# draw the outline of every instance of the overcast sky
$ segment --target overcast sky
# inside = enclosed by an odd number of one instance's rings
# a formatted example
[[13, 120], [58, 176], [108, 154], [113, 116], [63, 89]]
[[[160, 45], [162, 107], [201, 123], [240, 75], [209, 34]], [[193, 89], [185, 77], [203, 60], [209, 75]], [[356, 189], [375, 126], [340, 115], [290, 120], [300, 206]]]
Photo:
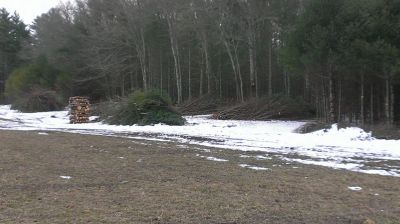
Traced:
[[51, 8], [58, 5], [61, 2], [67, 2], [67, 0], [61, 0], [63, 1], [57, 0], [0, 0], [0, 8], [6, 8], [11, 14], [15, 11], [19, 14], [22, 20], [27, 24], [31, 24], [35, 18], [43, 13], [45, 13]]

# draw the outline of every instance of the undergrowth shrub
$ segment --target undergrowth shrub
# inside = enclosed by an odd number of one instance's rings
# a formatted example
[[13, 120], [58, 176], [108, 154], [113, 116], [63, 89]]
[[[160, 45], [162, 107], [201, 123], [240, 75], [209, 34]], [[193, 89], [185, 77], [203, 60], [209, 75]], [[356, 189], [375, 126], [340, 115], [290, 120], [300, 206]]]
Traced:
[[185, 123], [185, 119], [177, 112], [172, 107], [171, 99], [166, 94], [162, 94], [162, 92], [155, 90], [151, 90], [147, 91], [137, 91], [130, 95], [129, 95], [127, 99], [124, 99], [118, 104], [113, 103], [114, 107], [104, 106], [101, 107], [109, 111], [100, 113], [107, 123], [122, 125], [131, 125], [135, 124], [142, 125], [149, 125], [161, 123], [169, 125], [182, 125]]
[[5, 86], [5, 95], [7, 100], [12, 104], [12, 108], [25, 112], [40, 112], [60, 110], [64, 107], [64, 100], [61, 96], [68, 96], [70, 91], [71, 79], [67, 73], [57, 69], [50, 64], [45, 57], [39, 57], [33, 62], [14, 70], [6, 81]]
[[51, 91], [39, 89], [34, 89], [29, 92], [19, 96], [15, 98], [12, 104], [12, 108], [20, 111], [29, 113], [36, 112], [57, 111], [63, 109], [65, 105], [62, 99], [55, 91]]
[[5, 92], [7, 97], [12, 100], [20, 95], [29, 94], [33, 89], [37, 88], [57, 91], [59, 93], [62, 95], [68, 95], [71, 82], [70, 76], [66, 73], [57, 69], [48, 63], [47, 58], [41, 57], [35, 61], [35, 62], [19, 68], [13, 71], [10, 76], [7, 80], [5, 86]]

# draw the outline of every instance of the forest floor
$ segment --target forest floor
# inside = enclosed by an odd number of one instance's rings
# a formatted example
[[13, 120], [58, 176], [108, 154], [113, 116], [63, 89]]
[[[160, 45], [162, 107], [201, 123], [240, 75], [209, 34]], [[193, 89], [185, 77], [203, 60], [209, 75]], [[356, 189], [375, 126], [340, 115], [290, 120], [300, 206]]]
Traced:
[[[274, 158], [261, 160], [254, 153], [164, 142], [154, 142], [114, 137], [94, 136], [53, 132], [42, 132], [0, 131], [0, 223], [325, 223], [361, 223], [368, 218], [378, 223], [400, 223], [400, 178], [395, 177], [365, 174], [310, 165], [291, 163]], [[257, 166], [272, 168], [268, 169], [257, 169]]]

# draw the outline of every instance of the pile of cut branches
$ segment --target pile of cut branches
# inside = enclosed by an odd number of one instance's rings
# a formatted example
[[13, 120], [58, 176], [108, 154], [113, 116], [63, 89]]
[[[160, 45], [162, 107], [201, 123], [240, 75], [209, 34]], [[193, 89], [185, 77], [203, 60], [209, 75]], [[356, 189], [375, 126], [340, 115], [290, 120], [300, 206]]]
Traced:
[[315, 112], [312, 107], [300, 100], [297, 100], [284, 97], [277, 96], [269, 99], [268, 98], [258, 99], [259, 100], [254, 99], [231, 107], [213, 114], [213, 119], [230, 120], [276, 120], [294, 120], [309, 119], [315, 117]]
[[12, 109], [18, 110], [22, 112], [30, 113], [37, 112], [57, 111], [63, 109], [65, 105], [63, 100], [61, 96], [57, 94], [57, 92], [49, 90], [39, 88], [35, 88], [30, 91], [15, 98], [12, 104]]
[[190, 100], [178, 106], [178, 111], [184, 115], [197, 115], [212, 114], [220, 110], [227, 105], [229, 101], [223, 101], [217, 97], [210, 95], [206, 95], [192, 100]]

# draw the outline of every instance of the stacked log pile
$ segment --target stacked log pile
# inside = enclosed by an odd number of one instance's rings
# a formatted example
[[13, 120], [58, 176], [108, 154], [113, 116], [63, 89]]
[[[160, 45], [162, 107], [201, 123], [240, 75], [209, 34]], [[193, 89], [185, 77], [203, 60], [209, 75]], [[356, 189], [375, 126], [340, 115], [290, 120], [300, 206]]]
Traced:
[[86, 97], [81, 97], [77, 96], [75, 97], [70, 97], [69, 101], [70, 113], [70, 123], [73, 124], [87, 123], [89, 122], [90, 112], [90, 102], [88, 98]]

